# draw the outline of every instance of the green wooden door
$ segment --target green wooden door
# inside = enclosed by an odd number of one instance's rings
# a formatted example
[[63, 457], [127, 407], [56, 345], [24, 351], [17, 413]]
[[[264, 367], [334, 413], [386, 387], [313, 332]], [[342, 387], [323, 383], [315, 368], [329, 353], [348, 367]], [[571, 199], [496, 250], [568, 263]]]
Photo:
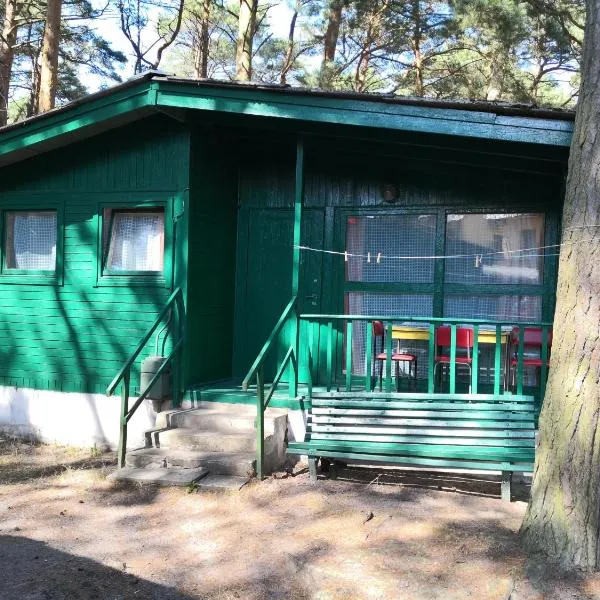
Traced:
[[[234, 359], [234, 376], [243, 377], [251, 365], [291, 297], [293, 234], [294, 212], [290, 209], [249, 209], [240, 211], [238, 237], [238, 259], [235, 322]], [[318, 311], [321, 303], [321, 255], [317, 253], [306, 253], [301, 256], [301, 270], [299, 300], [300, 310]], [[319, 210], [307, 210], [303, 212], [302, 244], [321, 247], [323, 235], [323, 212]], [[278, 346], [267, 363], [266, 376], [272, 376], [287, 350], [288, 332], [284, 331]]]

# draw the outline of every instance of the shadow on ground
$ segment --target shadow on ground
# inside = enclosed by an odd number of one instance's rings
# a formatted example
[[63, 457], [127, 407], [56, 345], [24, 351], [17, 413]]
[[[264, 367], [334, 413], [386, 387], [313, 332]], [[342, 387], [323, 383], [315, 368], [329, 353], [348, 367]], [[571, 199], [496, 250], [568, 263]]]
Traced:
[[5, 535], [0, 537], [0, 561], [2, 565], [3, 582], [0, 591], [0, 600], [103, 600], [108, 599], [117, 600], [191, 600], [191, 596], [180, 593], [172, 588], [149, 581], [106, 566], [101, 563], [57, 550], [44, 543], [32, 539]]
[[[383, 470], [370, 467], [350, 466], [338, 469], [337, 480], [366, 484], [373, 486], [405, 486], [411, 488], [418, 488], [442, 491], [473, 496], [496, 498], [500, 498], [500, 476], [492, 474], [439, 472], [395, 469]], [[527, 502], [530, 494], [530, 484], [519, 479], [518, 474], [512, 484], [512, 500]]]

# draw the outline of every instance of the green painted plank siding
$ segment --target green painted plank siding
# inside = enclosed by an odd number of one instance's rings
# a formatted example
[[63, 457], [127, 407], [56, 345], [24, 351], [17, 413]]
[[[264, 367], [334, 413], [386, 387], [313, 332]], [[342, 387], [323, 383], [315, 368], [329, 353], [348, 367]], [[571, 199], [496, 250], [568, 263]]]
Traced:
[[189, 384], [202, 383], [231, 377], [232, 369], [234, 296], [235, 284], [236, 252], [237, 200], [238, 187], [236, 162], [232, 155], [231, 148], [234, 143], [212, 133], [204, 131], [195, 131], [192, 136], [191, 173], [190, 178], [190, 217], [188, 271], [188, 337], [187, 380]]
[[[84, 392], [103, 392], [162, 307], [170, 292], [170, 285], [97, 286], [99, 210], [104, 203], [166, 202], [166, 210], [170, 211], [189, 183], [189, 133], [179, 124], [162, 116], [148, 118], [122, 128], [0, 170], [0, 210], [17, 203], [24, 208], [32, 201], [37, 207], [61, 205], [64, 217], [63, 231], [64, 243], [63, 285], [6, 284], [0, 280], [0, 380], [1, 385]], [[176, 234], [178, 246], [184, 250], [187, 242], [186, 218], [175, 221], [171, 242]], [[136, 367], [132, 385], [139, 385], [139, 375]], [[175, 282], [181, 283], [182, 274], [176, 271]], [[153, 343], [149, 343], [144, 353], [153, 352]]]

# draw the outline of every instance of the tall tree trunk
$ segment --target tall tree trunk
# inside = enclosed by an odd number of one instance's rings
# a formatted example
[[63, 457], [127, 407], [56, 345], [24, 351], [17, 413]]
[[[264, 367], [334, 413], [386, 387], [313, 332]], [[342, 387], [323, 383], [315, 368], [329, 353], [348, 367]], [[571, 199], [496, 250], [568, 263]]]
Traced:
[[208, 72], [209, 44], [210, 41], [209, 28], [210, 21], [212, 0], [202, 0], [198, 17], [199, 21], [197, 25], [197, 35], [194, 59], [194, 74], [195, 78], [208, 78]]
[[566, 566], [574, 566], [588, 570], [600, 568], [600, 356], [600, 139], [598, 135], [600, 118], [600, 0], [587, 0], [587, 18], [582, 69], [582, 84], [570, 157], [566, 197], [563, 212], [563, 230], [551, 364], [545, 399], [540, 418], [540, 438], [530, 501], [521, 530], [525, 547], [533, 551], [540, 551]]
[[58, 72], [58, 55], [60, 39], [60, 26], [61, 18], [62, 0], [48, 0], [47, 8], [46, 21], [42, 46], [41, 59], [40, 84], [38, 106], [39, 112], [44, 112], [54, 108], [57, 90]]
[[335, 59], [336, 52], [344, 5], [344, 0], [330, 0], [327, 19], [327, 26], [324, 38], [324, 50], [319, 79], [319, 83], [320, 87], [325, 88], [331, 87], [331, 68]]
[[287, 82], [287, 75], [293, 66], [294, 60], [295, 38], [295, 30], [300, 7], [300, 0], [297, 0], [294, 11], [291, 18], [288, 36], [288, 41], [283, 65], [280, 76], [280, 84], [285, 85]]
[[17, 36], [17, 0], [5, 0], [5, 13], [0, 42], [0, 126], [6, 125], [8, 114], [8, 98], [14, 54], [14, 46]]
[[412, 47], [415, 59], [414, 65], [415, 69], [415, 95], [420, 97], [424, 96], [424, 64], [421, 47], [422, 37], [423, 33], [421, 28], [422, 24], [420, 4], [420, 0], [413, 0], [412, 12], [413, 28], [413, 32]]
[[255, 32], [258, 0], [240, 0], [237, 43], [236, 52], [236, 80], [241, 81], [250, 81], [252, 76], [252, 63], [253, 43]]

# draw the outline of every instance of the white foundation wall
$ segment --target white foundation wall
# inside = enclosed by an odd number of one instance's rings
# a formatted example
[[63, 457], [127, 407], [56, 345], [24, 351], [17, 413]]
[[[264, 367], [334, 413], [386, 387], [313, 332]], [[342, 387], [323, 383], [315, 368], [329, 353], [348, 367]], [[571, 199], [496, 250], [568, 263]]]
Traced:
[[[109, 397], [99, 394], [68, 393], [45, 390], [37, 390], [0, 386], [0, 431], [5, 434], [31, 437], [44, 442], [86, 447], [117, 448], [119, 437], [119, 427], [120, 397], [116, 396]], [[146, 401], [135, 413], [128, 425], [128, 448], [144, 446], [144, 431], [154, 426], [156, 418], [151, 401]], [[131, 398], [129, 406], [136, 400]]]

